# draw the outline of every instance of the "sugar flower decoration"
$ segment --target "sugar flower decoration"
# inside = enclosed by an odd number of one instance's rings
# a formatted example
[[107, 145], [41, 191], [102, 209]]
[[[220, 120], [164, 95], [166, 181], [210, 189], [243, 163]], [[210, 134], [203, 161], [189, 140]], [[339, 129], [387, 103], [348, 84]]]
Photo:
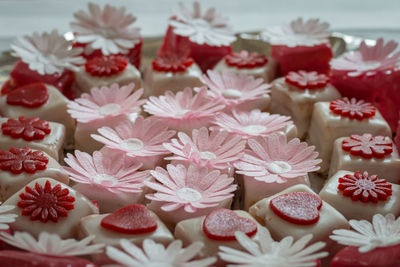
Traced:
[[266, 112], [262, 112], [259, 110], [253, 110], [250, 112], [241, 112], [233, 110], [231, 114], [220, 113], [216, 115], [213, 123], [223, 130], [233, 134], [238, 135], [246, 139], [250, 139], [259, 136], [266, 136], [272, 133], [277, 132], [283, 132], [287, 126], [292, 125], [293, 123], [288, 116], [283, 116], [275, 114], [270, 114]]
[[87, 44], [85, 53], [89, 54], [95, 50], [100, 49], [103, 55], [118, 54], [125, 54], [138, 43], [140, 42], [140, 28], [130, 26], [137, 20], [132, 14], [126, 13], [126, 7], [121, 7], [119, 8], [107, 5], [102, 9], [99, 5], [92, 3], [88, 3], [88, 12], [83, 11], [79, 11], [74, 14], [76, 21], [72, 22], [71, 26], [75, 34], [75, 38], [77, 42]]
[[142, 166], [139, 164], [128, 166], [124, 163], [124, 154], [115, 154], [116, 156], [111, 157], [99, 151], [95, 151], [92, 157], [87, 153], [76, 150], [74, 156], [68, 153], [66, 158], [63, 160], [69, 165], [63, 167], [65, 172], [69, 175], [70, 179], [78, 183], [88, 184], [103, 188], [114, 193], [123, 192], [138, 193], [142, 192], [142, 188], [144, 185], [144, 181], [151, 176], [147, 171], [137, 171]]
[[160, 121], [151, 117], [144, 119], [141, 115], [133, 122], [126, 120], [119, 124], [113, 129], [109, 127], [103, 127], [97, 130], [102, 135], [92, 135], [93, 138], [107, 147], [116, 150], [124, 152], [131, 157], [143, 157], [167, 154], [170, 152], [163, 147], [163, 143], [168, 141], [175, 135], [175, 131], [171, 130]]
[[240, 245], [243, 247], [245, 251], [235, 249], [223, 246], [220, 246], [219, 256], [225, 261], [232, 264], [227, 266], [263, 267], [267, 265], [273, 267], [317, 266], [315, 260], [326, 257], [329, 253], [320, 251], [326, 244], [323, 242], [318, 242], [311, 245], [307, 246], [312, 238], [312, 234], [305, 235], [296, 241], [290, 236], [286, 237], [279, 242], [273, 241], [267, 230], [262, 230], [259, 235], [259, 242], [254, 241], [242, 232], [236, 232], [235, 236]]
[[250, 148], [242, 158], [236, 163], [234, 165], [237, 169], [237, 173], [253, 177], [257, 180], [269, 183], [277, 182], [278, 183], [283, 183], [290, 179], [305, 175], [309, 172], [315, 171], [319, 169], [318, 164], [322, 161], [318, 158], [317, 160], [318, 152], [314, 152], [315, 146], [308, 146], [306, 142], [302, 142], [297, 138], [293, 139], [288, 142], [285, 135], [281, 134], [273, 134], [268, 136], [248, 140], [248, 144]]
[[174, 33], [181, 36], [186, 36], [193, 42], [201, 45], [206, 44], [212, 46], [225, 46], [229, 45], [236, 40], [233, 32], [227, 23], [227, 19], [223, 18], [216, 12], [214, 8], [210, 8], [203, 13], [201, 10], [199, 2], [193, 2], [193, 9], [187, 7], [182, 3], [180, 3], [180, 8], [176, 15], [176, 19], [171, 19], [169, 23], [174, 27]]
[[351, 135], [349, 138], [345, 138], [342, 142], [342, 149], [349, 152], [352, 156], [358, 156], [369, 159], [372, 158], [382, 158], [386, 156], [386, 155], [390, 155], [393, 151], [393, 143], [390, 137], [380, 136], [373, 136], [370, 134], [366, 133], [361, 136], [359, 135]]
[[9, 229], [9, 225], [8, 224], [15, 222], [15, 219], [19, 216], [16, 214], [11, 214], [6, 212], [8, 212], [15, 208], [15, 206], [11, 205], [0, 205], [0, 230], [5, 230]]
[[336, 70], [340, 70], [347, 71], [347, 75], [355, 77], [363, 75], [372, 75], [379, 71], [394, 67], [400, 62], [400, 51], [396, 52], [395, 51], [399, 44], [393, 40], [389, 41], [385, 44], [383, 39], [379, 38], [374, 46], [368, 46], [364, 41], [361, 43], [359, 51], [354, 51], [345, 53], [341, 57], [331, 60], [330, 64], [332, 69]]
[[15, 232], [14, 235], [6, 234], [8, 233], [0, 233], [0, 240], [1, 240], [15, 247], [31, 252], [38, 254], [54, 256], [76, 256], [96, 254], [102, 252], [105, 245], [101, 244], [89, 245], [94, 238], [94, 236], [89, 236], [79, 241], [75, 239], [61, 239], [59, 235], [45, 232], [40, 233], [37, 240], [30, 234], [26, 232]]
[[178, 132], [178, 139], [172, 139], [170, 143], [164, 143], [164, 147], [174, 154], [174, 155], [165, 159], [170, 160], [177, 160], [189, 162], [200, 166], [219, 169], [225, 169], [231, 166], [231, 164], [241, 158], [245, 149], [246, 141], [239, 136], [233, 136], [226, 132], [215, 129], [210, 131], [205, 127], [192, 130], [192, 137], [190, 137], [186, 134], [182, 132]]
[[176, 166], [169, 164], [166, 170], [158, 166], [154, 171], [149, 171], [158, 182], [153, 182], [149, 181], [145, 182], [147, 186], [156, 191], [154, 194], [147, 194], [146, 197], [151, 200], [165, 202], [161, 209], [168, 212], [182, 208], [189, 213], [193, 213], [200, 209], [214, 207], [221, 203], [223, 200], [234, 197], [232, 193], [236, 190], [237, 186], [233, 184], [234, 179], [225, 174], [221, 174], [218, 170], [209, 171], [208, 168], [190, 165], [186, 168], [185, 166], [180, 164]]
[[261, 78], [256, 79], [252, 76], [241, 73], [237, 74], [225, 71], [221, 73], [216, 71], [208, 70], [207, 75], [203, 75], [200, 79], [209, 89], [208, 94], [210, 98], [217, 99], [228, 107], [233, 108], [238, 105], [249, 101], [259, 99], [270, 92], [269, 88], [272, 86], [263, 82], [265, 81]]
[[216, 260], [215, 256], [198, 260], [192, 260], [200, 251], [204, 245], [202, 242], [195, 242], [186, 248], [182, 248], [182, 240], [176, 240], [169, 244], [166, 249], [162, 244], [155, 243], [152, 239], [145, 239], [143, 242], [143, 249], [141, 249], [134, 244], [125, 239], [121, 239], [120, 244], [122, 251], [111, 246], [106, 247], [106, 253], [109, 258], [117, 262], [123, 266], [136, 267], [152, 267], [156, 266], [187, 267], [204, 267], [211, 266]]
[[291, 47], [300, 46], [313, 46], [322, 44], [328, 42], [328, 38], [330, 34], [327, 30], [329, 29], [329, 24], [325, 22], [320, 22], [320, 20], [316, 18], [307, 20], [304, 22], [302, 18], [298, 18], [287, 25], [277, 26], [269, 28], [265, 30], [261, 33], [261, 38], [266, 41], [273, 45], [283, 45]]
[[29, 36], [20, 37], [11, 45], [12, 55], [21, 59], [24, 63], [28, 64], [30, 69], [35, 71], [42, 75], [62, 73], [66, 69], [77, 71], [79, 70], [79, 66], [85, 63], [85, 59], [79, 56], [82, 52], [82, 48], [71, 48], [72, 43], [66, 40], [63, 36], [59, 34], [57, 30], [54, 30], [48, 34], [47, 32], [40, 34], [36, 32]]
[[342, 229], [334, 230], [330, 238], [343, 245], [359, 247], [359, 252], [364, 253], [379, 247], [385, 247], [400, 244], [400, 216], [396, 219], [393, 214], [388, 214], [384, 216], [380, 214], [375, 214], [371, 223], [365, 220], [350, 220], [349, 223], [354, 230], [348, 230]]
[[132, 83], [128, 85], [120, 87], [115, 83], [109, 87], [91, 88], [91, 94], [83, 93], [80, 98], [76, 99], [73, 101], [69, 102], [67, 112], [79, 122], [84, 123], [93, 122], [91, 121], [100, 120], [111, 119], [121, 115], [125, 115], [133, 113], [137, 113], [141, 111], [140, 107], [146, 100], [139, 100], [143, 93], [143, 89], [139, 89], [132, 94], [135, 85]]

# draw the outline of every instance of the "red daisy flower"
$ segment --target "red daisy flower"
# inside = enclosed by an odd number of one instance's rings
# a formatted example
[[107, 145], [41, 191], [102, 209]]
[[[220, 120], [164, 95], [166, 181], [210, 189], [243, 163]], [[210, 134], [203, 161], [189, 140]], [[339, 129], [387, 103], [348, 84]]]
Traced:
[[113, 55], [109, 56], [101, 56], [95, 57], [87, 61], [85, 65], [86, 72], [90, 73], [90, 75], [95, 76], [103, 77], [104, 76], [109, 76], [117, 74], [121, 72], [127, 68], [128, 62], [125, 57], [116, 55]]
[[378, 158], [382, 158], [392, 153], [393, 149], [392, 141], [389, 137], [379, 136], [374, 137], [370, 134], [363, 134], [362, 136], [358, 135], [353, 135], [349, 138], [344, 139], [342, 142], [342, 149], [345, 151], [349, 151], [350, 155], [360, 156], [368, 159], [373, 157]]
[[183, 72], [195, 62], [192, 58], [185, 56], [181, 56], [171, 53], [166, 53], [165, 55], [161, 55], [154, 59], [152, 63], [153, 69], [160, 72], [171, 72], [175, 73], [179, 72]]
[[333, 100], [335, 101], [330, 102], [330, 110], [334, 113], [343, 117], [347, 117], [351, 119], [363, 120], [364, 119], [369, 118], [374, 116], [376, 112], [376, 108], [370, 103], [363, 100], [358, 100], [358, 101], [354, 98], [349, 99], [346, 97], [342, 99]]
[[238, 53], [232, 53], [226, 56], [225, 59], [226, 64], [229, 66], [240, 68], [254, 68], [263, 66], [268, 63], [268, 58], [264, 55], [254, 52], [249, 53], [248, 51], [244, 50], [243, 50]]
[[42, 151], [35, 151], [33, 152], [31, 148], [27, 147], [21, 149], [13, 147], [8, 150], [10, 151], [0, 151], [0, 170], [10, 171], [11, 173], [18, 174], [22, 173], [24, 171], [28, 173], [34, 173], [38, 170], [45, 170], [48, 162], [49, 161]]
[[285, 82], [294, 86], [300, 89], [318, 89], [323, 88], [327, 85], [329, 81], [329, 77], [327, 75], [323, 74], [319, 74], [315, 71], [309, 72], [301, 70], [295, 72], [293, 71], [289, 72], [285, 77]]
[[11, 118], [1, 125], [2, 132], [4, 135], [8, 135], [14, 138], [22, 138], [27, 141], [37, 140], [41, 140], [45, 138], [51, 131], [50, 124], [46, 121], [41, 121], [39, 117], [35, 117], [29, 118], [21, 115], [18, 119]]

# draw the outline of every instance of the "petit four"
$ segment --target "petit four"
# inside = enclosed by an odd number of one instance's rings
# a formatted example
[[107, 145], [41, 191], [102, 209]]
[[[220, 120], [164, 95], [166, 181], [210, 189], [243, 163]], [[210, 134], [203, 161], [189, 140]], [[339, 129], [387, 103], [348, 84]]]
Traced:
[[26, 147], [42, 151], [46, 153], [58, 161], [63, 158], [63, 146], [66, 134], [64, 125], [58, 123], [41, 120], [37, 117], [28, 118], [28, 117], [21, 116], [17, 118], [0, 118], [1, 131], [0, 132], [0, 150], [8, 150], [13, 147], [21, 148]]
[[261, 78], [268, 83], [272, 81], [275, 77], [277, 66], [276, 61], [262, 54], [255, 52], [251, 52], [244, 50], [239, 51], [241, 52], [232, 52], [224, 57], [214, 68], [213, 70], [220, 72], [224, 72], [225, 71], [240, 74], [244, 74], [252, 76], [255, 78]]
[[360, 134], [369, 133], [373, 135], [391, 136], [391, 131], [389, 126], [380, 113], [371, 103], [360, 100], [344, 98], [328, 102], [319, 102], [315, 103], [307, 139], [309, 143], [315, 146], [322, 160], [320, 173], [327, 173], [329, 169], [330, 160], [333, 148], [334, 142], [337, 138], [348, 136], [355, 134]]
[[5, 201], [3, 205], [14, 205], [15, 208], [7, 213], [19, 214], [14, 223], [10, 224], [11, 229], [15, 231], [26, 231], [36, 237], [42, 232], [58, 234], [62, 238], [72, 238], [76, 236], [77, 232], [77, 228], [80, 218], [91, 214], [98, 213], [97, 207], [83, 195], [66, 185], [50, 178], [39, 178], [29, 183]]
[[331, 205], [340, 212], [348, 219], [363, 219], [370, 220], [374, 214], [379, 213], [383, 214], [392, 213], [397, 216], [400, 215], [400, 185], [390, 183], [378, 176], [372, 173], [356, 171], [357, 172], [343, 171], [338, 171], [328, 180], [322, 189], [319, 194], [322, 199]]
[[391, 183], [400, 184], [400, 160], [398, 152], [390, 137], [378, 136], [374, 136], [366, 133], [362, 135], [352, 135], [348, 137], [339, 138], [335, 141], [329, 171], [329, 177], [336, 173], [337, 171], [342, 170], [354, 171], [361, 170], [376, 174], [380, 177], [385, 179]]
[[290, 72], [284, 77], [278, 79], [273, 82], [271, 90], [271, 105], [270, 109], [272, 113], [277, 113], [283, 115], [291, 116], [292, 119], [298, 131], [299, 138], [304, 139], [310, 124], [314, 103], [322, 101], [331, 101], [340, 98], [340, 94], [329, 82], [329, 77], [324, 74], [318, 74], [316, 71], [308, 72], [300, 70], [295, 72]]
[[306, 143], [302, 142], [297, 138], [287, 141], [286, 135], [280, 134], [271, 134], [271, 135], [248, 140], [248, 145], [250, 149], [246, 151], [243, 157], [233, 164], [237, 173], [242, 175], [243, 184], [242, 187], [244, 199], [244, 209], [246, 210], [256, 202], [264, 198], [274, 195], [287, 188], [297, 184], [302, 184], [310, 186], [308, 173], [319, 169], [318, 164], [322, 161], [317, 159], [318, 153], [314, 151], [314, 147], [308, 147]]

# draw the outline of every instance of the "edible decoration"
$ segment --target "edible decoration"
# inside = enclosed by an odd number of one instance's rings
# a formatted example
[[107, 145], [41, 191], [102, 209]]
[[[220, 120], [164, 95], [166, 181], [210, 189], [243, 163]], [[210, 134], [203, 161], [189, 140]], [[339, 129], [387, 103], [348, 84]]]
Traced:
[[42, 121], [39, 117], [35, 117], [29, 118], [21, 115], [18, 119], [10, 118], [6, 122], [1, 125], [2, 132], [4, 135], [8, 135], [16, 139], [21, 138], [27, 141], [39, 140], [43, 140], [51, 131], [50, 124], [46, 121]]
[[148, 209], [144, 206], [140, 204], [135, 204], [128, 206], [124, 207], [117, 210], [103, 218], [101, 222], [101, 226], [109, 230], [121, 233], [128, 234], [142, 234], [154, 232], [157, 228], [157, 224], [156, 220], [152, 217]]
[[128, 64], [128, 62], [125, 57], [121, 56], [116, 56], [113, 55], [109, 56], [101, 56], [95, 57], [87, 61], [85, 65], [85, 70], [92, 76], [96, 76], [100, 77], [116, 75], [125, 70]]
[[308, 89], [312, 90], [313, 89], [321, 89], [327, 86], [328, 82], [329, 82], [329, 78], [327, 75], [323, 74], [319, 74], [315, 71], [308, 72], [300, 70], [296, 72], [292, 71], [288, 73], [285, 77], [285, 82], [298, 88], [303, 90]]
[[18, 105], [23, 106], [29, 108], [35, 108], [39, 107], [43, 105], [48, 101], [49, 97], [49, 93], [47, 87], [42, 83], [35, 83], [20, 87], [11, 91], [7, 95], [7, 104], [12, 105]]
[[25, 191], [18, 196], [22, 199], [18, 202], [18, 207], [22, 208], [22, 215], [29, 216], [32, 221], [39, 220], [44, 223], [50, 220], [56, 223], [60, 217], [68, 217], [68, 211], [74, 209], [75, 198], [69, 195], [69, 189], [67, 188], [62, 189], [61, 185], [58, 184], [52, 188], [51, 183], [47, 180], [44, 187], [38, 183], [35, 183], [34, 189], [28, 186], [25, 187]]
[[7, 233], [3, 230], [8, 230], [10, 229], [9, 224], [15, 222], [15, 220], [18, 216], [17, 214], [7, 213], [8, 212], [14, 209], [16, 207], [13, 205], [1, 205], [1, 201], [0, 203], [0, 233]]
[[351, 137], [347, 138], [342, 141], [342, 149], [349, 152], [352, 155], [356, 156], [360, 156], [367, 159], [373, 158], [382, 158], [392, 153], [393, 151], [393, 145], [391, 140], [389, 137], [379, 136], [373, 136], [370, 134], [363, 134], [362, 136], [358, 135], [351, 135]]
[[212, 266], [216, 261], [215, 257], [202, 258], [199, 260], [191, 260], [197, 257], [198, 254], [204, 246], [204, 243], [200, 242], [195, 242], [184, 248], [182, 248], [182, 240], [175, 240], [172, 242], [165, 248], [163, 244], [156, 243], [150, 239], [145, 239], [142, 246], [140, 248], [134, 244], [125, 239], [120, 239], [120, 246], [123, 251], [120, 250], [111, 246], [107, 246], [106, 253], [107, 257], [124, 266], [140, 267], [143, 266], [176, 266], [205, 267]]
[[224, 241], [236, 241], [235, 232], [239, 231], [244, 233], [250, 237], [254, 236], [257, 232], [257, 224], [250, 219], [242, 217], [237, 215], [234, 211], [226, 209], [217, 209], [208, 214], [204, 220], [203, 225], [203, 230], [207, 237], [213, 240]]
[[235, 67], [240, 68], [238, 69], [246, 68], [250, 69], [264, 66], [268, 62], [268, 58], [264, 55], [256, 52], [249, 52], [245, 50], [243, 50], [238, 53], [234, 52], [233, 52], [225, 57], [225, 62], [228, 66]]
[[174, 54], [167, 54], [169, 55], [165, 55], [159, 56], [153, 60], [152, 65], [153, 69], [160, 72], [174, 72], [172, 73], [184, 72], [191, 66], [193, 65], [194, 61], [192, 58], [183, 56], [179, 56]]
[[368, 176], [368, 172], [365, 171], [362, 173], [358, 171], [353, 174], [355, 175], [348, 174], [338, 179], [338, 189], [343, 192], [343, 196], [351, 197], [354, 202], [360, 200], [365, 203], [370, 202], [376, 203], [379, 201], [386, 201], [388, 197], [392, 195], [392, 185], [384, 179], [379, 179], [377, 175]]
[[202, 168], [195, 165], [189, 165], [187, 168], [183, 165], [179, 164], [176, 166], [168, 163], [166, 170], [160, 167], [156, 167], [155, 170], [150, 172], [157, 182], [145, 181], [145, 185], [157, 192], [150, 194], [145, 197], [151, 200], [164, 203], [161, 207], [162, 211], [171, 212], [183, 208], [185, 212], [192, 214], [199, 210], [217, 206], [225, 200], [233, 197], [233, 192], [237, 189], [237, 185], [233, 184], [234, 180], [233, 178], [221, 173], [217, 170], [208, 170], [208, 168]]
[[14, 147], [9, 149], [9, 151], [4, 150], [0, 151], [0, 169], [5, 171], [9, 171], [14, 174], [19, 174], [23, 172], [32, 174], [39, 170], [45, 170], [49, 160], [42, 151], [32, 151], [30, 147], [18, 148]]
[[361, 120], [370, 118], [374, 116], [376, 112], [376, 108], [370, 103], [363, 100], [358, 100], [358, 101], [354, 98], [349, 99], [346, 97], [342, 99], [333, 100], [335, 101], [330, 102], [330, 110], [335, 114], [352, 119], [356, 119], [361, 121]]
[[266, 136], [248, 140], [248, 145], [250, 149], [246, 151], [245, 155], [236, 162], [234, 164], [237, 173], [252, 177], [256, 180], [268, 183], [284, 183], [292, 179], [307, 175], [308, 172], [318, 171], [321, 160], [317, 159], [318, 153], [314, 151], [314, 147], [310, 146], [296, 138], [293, 139], [288, 142], [285, 134], [273, 134]]
[[293, 236], [288, 236], [279, 241], [274, 241], [265, 227], [259, 230], [259, 240], [257, 241], [253, 240], [242, 232], [236, 232], [235, 235], [236, 239], [242, 248], [241, 250], [230, 248], [231, 247], [220, 246], [219, 256], [226, 262], [235, 264], [227, 266], [265, 266], [266, 262], [270, 266], [316, 266], [315, 263], [317, 259], [326, 257], [329, 253], [327, 252], [318, 251], [325, 247], [325, 242], [317, 242], [311, 245], [307, 246], [314, 235], [309, 234], [302, 237], [294, 242]]
[[284, 194], [271, 199], [270, 203], [270, 207], [273, 212], [280, 217], [285, 220], [291, 223], [301, 225], [309, 225], [314, 224], [318, 222], [320, 216], [319, 211], [323, 204], [321, 198], [317, 195], [312, 193], [304, 192], [294, 192], [290, 193]]

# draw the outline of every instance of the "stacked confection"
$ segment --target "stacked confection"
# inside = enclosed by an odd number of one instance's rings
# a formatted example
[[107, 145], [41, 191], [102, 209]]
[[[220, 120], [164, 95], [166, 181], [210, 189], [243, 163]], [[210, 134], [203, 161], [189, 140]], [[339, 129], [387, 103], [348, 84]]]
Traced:
[[[260, 36], [271, 49], [271, 56], [251, 51], [233, 51], [232, 45], [236, 38], [226, 19], [212, 8], [203, 10], [196, 1], [192, 6], [181, 5], [177, 13], [170, 17], [162, 45], [150, 65], [141, 67], [142, 39], [139, 28], [132, 26], [136, 19], [123, 8], [90, 4], [87, 10], [75, 12], [72, 24], [73, 39], [68, 41], [56, 31], [20, 37], [10, 48], [17, 60], [6, 83], [2, 85], [0, 100], [0, 206], [0, 266], [179, 266], [400, 266], [400, 193], [400, 157], [391, 135], [397, 126], [398, 112], [397, 106], [400, 52], [396, 52], [397, 42], [379, 39], [374, 47], [362, 43], [359, 51], [350, 52], [334, 59], [329, 39], [328, 24], [315, 19], [292, 21], [289, 25], [267, 28]], [[322, 190], [315, 182], [322, 181]]]

